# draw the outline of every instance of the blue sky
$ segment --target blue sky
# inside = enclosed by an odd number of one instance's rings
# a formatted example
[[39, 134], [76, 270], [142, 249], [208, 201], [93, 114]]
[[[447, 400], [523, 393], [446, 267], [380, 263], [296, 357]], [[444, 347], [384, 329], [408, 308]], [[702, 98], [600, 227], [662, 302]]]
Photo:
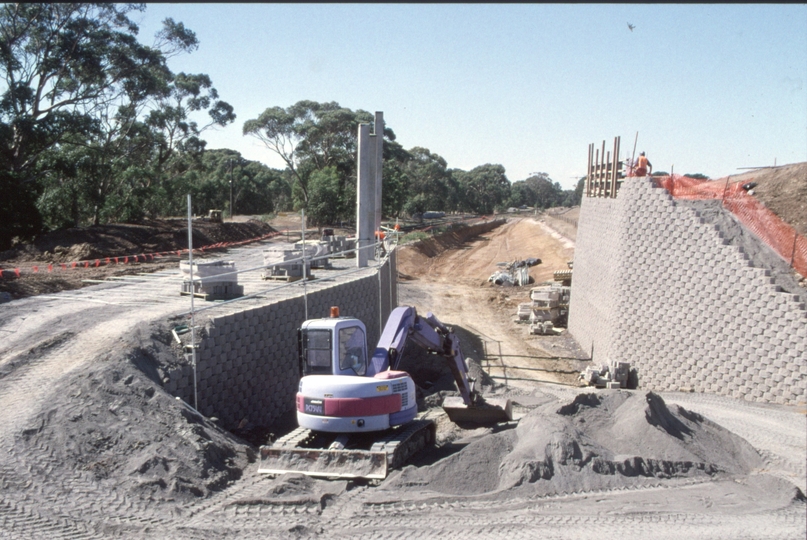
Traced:
[[334, 101], [347, 108], [382, 112], [404, 148], [423, 146], [445, 158], [449, 167], [467, 170], [486, 163], [503, 164], [511, 181], [523, 180], [533, 172], [545, 172], [567, 189], [585, 172], [589, 142], [611, 148], [614, 136], [622, 136], [622, 158], [633, 149], [634, 136], [657, 170], [706, 174], [715, 178], [739, 172], [737, 168], [807, 161], [807, 5], [725, 5], [363, 4], [148, 4], [145, 12], [131, 14], [140, 25], [140, 40], [149, 44], [163, 19], [170, 16], [195, 31], [200, 42], [198, 51], [170, 59], [172, 70], [210, 75], [222, 99], [233, 105], [238, 118], [233, 125], [204, 133], [209, 148], [233, 148], [246, 157], [281, 169], [282, 163], [256, 140], [242, 135], [242, 124], [272, 106], [287, 107], [301, 100]]

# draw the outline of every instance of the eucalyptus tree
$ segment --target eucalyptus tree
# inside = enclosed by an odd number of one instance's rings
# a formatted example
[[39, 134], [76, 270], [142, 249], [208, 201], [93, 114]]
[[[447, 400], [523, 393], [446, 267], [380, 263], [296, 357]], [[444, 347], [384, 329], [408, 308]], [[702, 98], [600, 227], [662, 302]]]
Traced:
[[[68, 198], [71, 206], [82, 209], [71, 220], [89, 208], [93, 223], [119, 214], [121, 205], [134, 211], [148, 196], [148, 185], [137, 184], [147, 177], [155, 156], [164, 163], [181, 144], [198, 148], [204, 145], [192, 139], [202, 130], [185, 118], [189, 112], [204, 109], [211, 111], [211, 120], [219, 125], [233, 120], [232, 108], [219, 100], [206, 75], [174, 75], [165, 63], [168, 57], [195, 50], [199, 43], [194, 33], [172, 19], [165, 20], [151, 47], [137, 40], [138, 28], [129, 14], [146, 9], [144, 4], [56, 3], [51, 4], [5, 4], [0, 7], [0, 189], [0, 210], [14, 216], [12, 223], [0, 226], [0, 248], [8, 245], [12, 236], [32, 236], [41, 224], [40, 210], [56, 212], [55, 200]], [[47, 216], [52, 223], [62, 220], [59, 216]], [[143, 116], [157, 110], [161, 115]], [[116, 201], [113, 208], [107, 207], [110, 200]]]
[[[311, 197], [310, 177], [314, 172], [334, 167], [339, 186], [340, 204], [355, 207], [355, 201], [350, 202], [350, 193], [355, 194], [357, 139], [358, 124], [374, 122], [374, 115], [364, 110], [353, 110], [340, 106], [337, 102], [320, 103], [304, 99], [287, 108], [277, 106], [268, 108], [256, 118], [245, 121], [242, 134], [258, 139], [271, 151], [281, 158], [293, 177], [293, 194], [297, 208], [306, 207]], [[384, 128], [385, 142], [395, 141], [395, 135], [390, 128]]]
[[462, 209], [473, 213], [488, 214], [500, 207], [510, 198], [510, 183], [505, 174], [505, 168], [498, 164], [486, 164], [477, 167], [467, 172], [454, 170], [454, 176], [457, 180], [459, 189], [462, 195]]

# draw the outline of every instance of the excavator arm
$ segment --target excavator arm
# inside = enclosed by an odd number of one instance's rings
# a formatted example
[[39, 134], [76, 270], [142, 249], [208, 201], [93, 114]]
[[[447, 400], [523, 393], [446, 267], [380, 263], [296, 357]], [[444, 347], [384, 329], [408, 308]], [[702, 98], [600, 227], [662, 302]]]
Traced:
[[430, 312], [424, 317], [418, 316], [415, 307], [402, 306], [392, 310], [372, 357], [368, 371], [369, 376], [391, 369], [396, 370], [401, 360], [401, 353], [409, 340], [432, 353], [444, 357], [452, 373], [461, 396], [461, 403], [455, 398], [446, 398], [443, 407], [451, 420], [457, 422], [495, 423], [512, 420], [511, 404], [506, 400], [492, 400], [485, 402], [474, 389], [473, 382], [468, 376], [468, 366], [462, 354], [457, 336]]

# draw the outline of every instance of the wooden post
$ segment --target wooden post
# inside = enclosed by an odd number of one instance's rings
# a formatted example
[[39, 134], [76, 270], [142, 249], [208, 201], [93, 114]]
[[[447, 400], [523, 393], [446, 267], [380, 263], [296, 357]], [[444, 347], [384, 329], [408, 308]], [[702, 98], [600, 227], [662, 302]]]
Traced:
[[589, 197], [591, 196], [591, 173], [592, 161], [593, 147], [593, 143], [590, 143], [588, 149], [588, 161], [586, 177], [586, 196]]
[[600, 158], [599, 149], [596, 149], [595, 154], [595, 160], [594, 183], [593, 188], [594, 192], [594, 196], [599, 196], [598, 187], [597, 181], [599, 173], [599, 162]]
[[621, 178], [622, 174], [622, 163], [619, 159], [619, 154], [622, 150], [622, 137], [616, 137], [616, 151], [614, 155], [616, 156], [616, 191], [614, 191], [614, 196], [615, 198], [621, 186], [622, 188], [622, 182]]
[[[603, 167], [604, 163], [601, 163], [600, 174], [600, 185], [599, 196], [604, 196], [604, 182]], [[605, 160], [605, 139], [602, 143], [602, 148], [601, 157], [604, 162]]]

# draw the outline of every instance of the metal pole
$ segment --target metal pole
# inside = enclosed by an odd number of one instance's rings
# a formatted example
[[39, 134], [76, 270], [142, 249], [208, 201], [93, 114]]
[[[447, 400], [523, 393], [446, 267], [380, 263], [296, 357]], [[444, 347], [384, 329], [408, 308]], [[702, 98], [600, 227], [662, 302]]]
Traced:
[[308, 320], [307, 289], [307, 283], [308, 278], [307, 269], [306, 253], [305, 234], [306, 223], [305, 222], [305, 212], [303, 208], [301, 211], [301, 225], [302, 253], [303, 275], [304, 298], [305, 310], [305, 320]]
[[[393, 295], [394, 279], [392, 270], [393, 262], [393, 256], [397, 247], [397, 240], [396, 243], [393, 247], [391, 252], [388, 255], [388, 268], [389, 276], [388, 280], [390, 303], [389, 301], [389, 306], [390, 312], [396, 307], [398, 306], [394, 305]], [[396, 266], [397, 269], [397, 263]]]
[[195, 338], [195, 322], [194, 309], [195, 285], [193, 279], [193, 260], [192, 221], [191, 198], [191, 194], [187, 194], [188, 220], [188, 241], [189, 261], [191, 311], [190, 315], [191, 319], [191, 337], [192, 359], [194, 386], [194, 409], [198, 410], [197, 381], [197, 368]]
[[794, 266], [796, 248], [797, 244], [798, 234], [794, 229], [794, 237], [792, 250], [790, 264], [791, 268], [795, 267]]
[[230, 176], [230, 212], [231, 222], [234, 218], [233, 203], [233, 168], [232, 159], [229, 160]]
[[506, 370], [506, 367], [501, 350], [501, 342], [497, 341], [498, 345], [500, 361], [503, 369], [503, 373], [505, 382], [505, 387], [508, 387], [508, 382]]
[[636, 133], [634, 145], [633, 152], [631, 159], [631, 176], [633, 176], [633, 171], [635, 168], [635, 153], [638, 140], [638, 130]]
[[383, 286], [382, 276], [383, 268], [383, 262], [377, 267], [379, 286], [379, 328], [378, 332], [379, 340], [383, 329], [383, 296], [382, 292]]

